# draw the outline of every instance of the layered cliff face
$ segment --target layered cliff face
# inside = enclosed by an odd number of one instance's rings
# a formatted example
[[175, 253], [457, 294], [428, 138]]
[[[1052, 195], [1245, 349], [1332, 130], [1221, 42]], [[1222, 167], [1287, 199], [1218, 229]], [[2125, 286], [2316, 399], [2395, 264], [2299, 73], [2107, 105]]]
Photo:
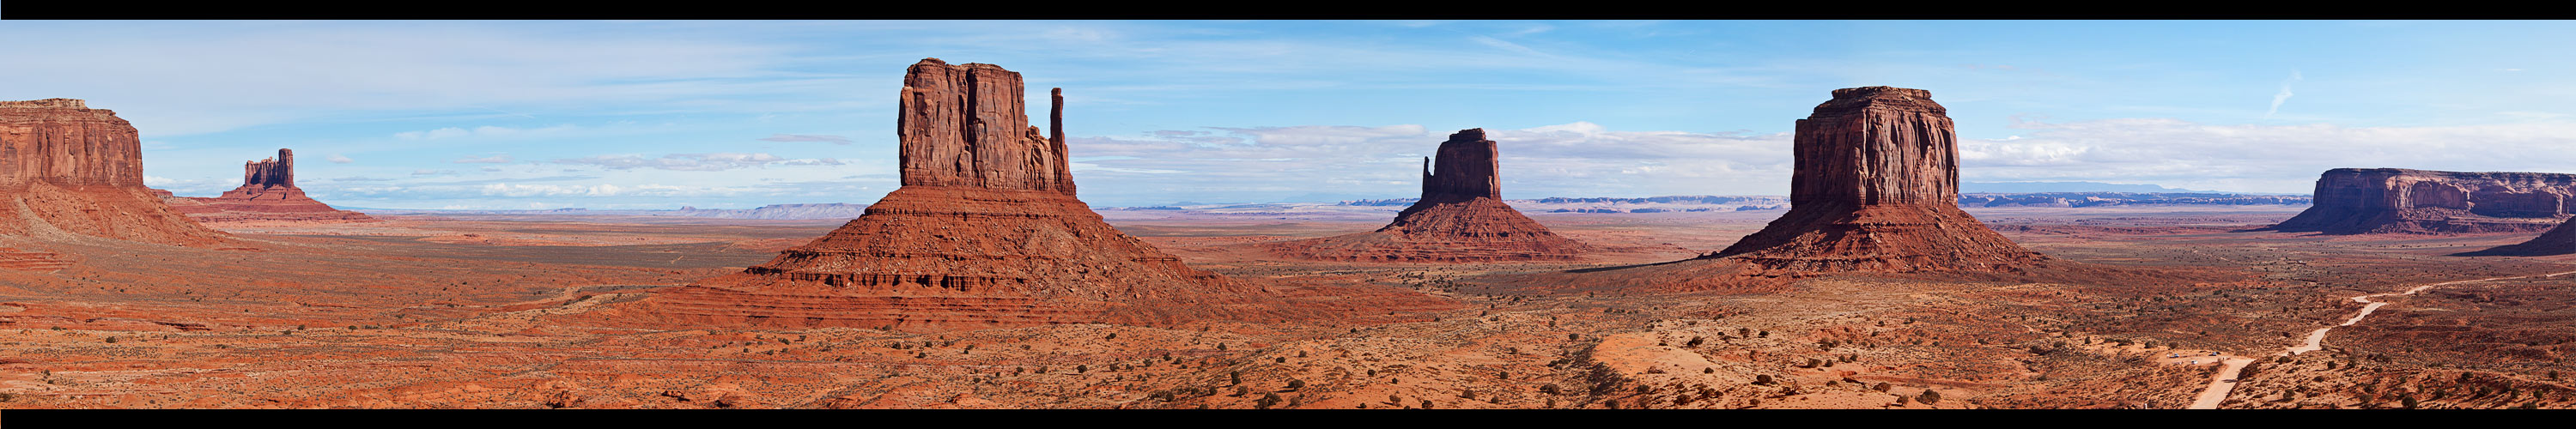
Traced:
[[1955, 132], [1944, 108], [1930, 99], [1928, 91], [1887, 87], [1837, 89], [1832, 100], [1818, 106], [1810, 117], [1797, 122], [1791, 211], [1761, 230], [1706, 258], [1730, 258], [1751, 262], [1769, 269], [1816, 272], [1877, 271], [1989, 270], [2048, 259], [1997, 234], [1958, 208], [1958, 162]]
[[2288, 232], [2316, 232], [2330, 234], [2413, 233], [2462, 233], [2540, 231], [2552, 228], [2571, 215], [2571, 196], [2576, 194], [2576, 174], [2501, 172], [2448, 172], [2401, 169], [2345, 169], [2328, 170], [2318, 180], [2311, 208], [2290, 219], [2265, 229]]
[[294, 184], [293, 155], [291, 150], [281, 148], [275, 158], [246, 162], [243, 185], [214, 198], [168, 197], [167, 201], [179, 212], [200, 222], [255, 222], [268, 221], [325, 223], [372, 222], [377, 220], [358, 212], [338, 210], [310, 198]]
[[0, 101], [0, 196], [0, 237], [42, 241], [63, 238], [65, 234], [172, 245], [198, 246], [220, 244], [227, 236], [191, 221], [169, 207], [143, 184], [138, 130], [109, 110], [86, 108], [84, 101], [69, 99], [50, 99], [30, 101]]
[[[1109, 226], [1074, 196], [1060, 131], [1051, 139], [1024, 125], [1019, 74], [988, 64], [951, 65], [931, 58], [912, 66], [901, 94], [899, 127], [902, 185], [839, 229], [743, 272], [661, 292], [645, 302], [653, 318], [677, 323], [795, 327], [829, 326], [931, 330], [1071, 323], [1175, 324], [1200, 319], [1257, 320], [1272, 316], [1264, 310], [1240, 307], [1248, 297], [1269, 293], [1260, 286], [1189, 268], [1177, 258]], [[1056, 97], [1055, 122], [1061, 123], [1061, 93]]]
[[1398, 215], [1391, 224], [1371, 232], [1271, 244], [1264, 246], [1274, 254], [1292, 258], [1334, 261], [1395, 262], [1462, 262], [1572, 260], [1590, 247], [1555, 234], [1500, 200], [1496, 141], [1487, 140], [1482, 128], [1456, 132], [1440, 145], [1434, 158], [1426, 159], [1422, 197]]

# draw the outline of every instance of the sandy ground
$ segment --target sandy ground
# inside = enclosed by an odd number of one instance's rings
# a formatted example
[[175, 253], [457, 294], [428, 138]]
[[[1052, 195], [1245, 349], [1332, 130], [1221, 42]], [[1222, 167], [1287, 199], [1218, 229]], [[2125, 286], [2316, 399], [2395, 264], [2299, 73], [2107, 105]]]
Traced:
[[[2265, 356], [2374, 304], [2349, 298], [2441, 282], [2564, 272], [2575, 259], [2447, 256], [2529, 238], [2516, 234], [2342, 237], [2238, 231], [2291, 216], [2298, 207], [1979, 209], [1970, 212], [2034, 251], [2085, 263], [2237, 273], [2243, 280], [2194, 284], [1995, 283], [1898, 276], [1828, 275], [1759, 294], [1550, 293], [1503, 281], [1513, 275], [1677, 260], [1721, 248], [1778, 215], [1778, 211], [1627, 214], [1542, 213], [1531, 216], [1560, 234], [1607, 249], [1577, 262], [1472, 264], [1345, 264], [1272, 260], [1248, 245], [1373, 230], [1393, 213], [1110, 215], [1113, 224], [1206, 269], [1254, 281], [1363, 287], [1453, 300], [1457, 310], [1394, 312], [1380, 318], [1270, 324], [1205, 323], [1163, 328], [1084, 324], [929, 333], [845, 329], [636, 328], [593, 321], [659, 288], [738, 270], [838, 226], [841, 221], [742, 221], [603, 216], [391, 216], [382, 224], [225, 226], [251, 244], [237, 249], [189, 249], [104, 242], [0, 243], [0, 247], [60, 255], [72, 264], [49, 271], [0, 270], [0, 408], [1759, 408], [2186, 408], [2223, 372], [2207, 355]], [[2397, 407], [2400, 396], [2421, 407], [2571, 407], [2565, 388], [2545, 376], [2564, 360], [2526, 360], [2508, 367], [2480, 364], [2479, 349], [2386, 349], [2389, 345], [2480, 344], [2505, 352], [2548, 357], [2560, 329], [2510, 330], [2489, 320], [2553, 326], [2576, 317], [2541, 305], [2566, 279], [2529, 278], [2444, 288], [2389, 300], [2371, 317], [2323, 339], [2319, 351], [2246, 364], [2253, 374], [2222, 396], [2221, 407]], [[2522, 319], [2464, 319], [2500, 310]]]

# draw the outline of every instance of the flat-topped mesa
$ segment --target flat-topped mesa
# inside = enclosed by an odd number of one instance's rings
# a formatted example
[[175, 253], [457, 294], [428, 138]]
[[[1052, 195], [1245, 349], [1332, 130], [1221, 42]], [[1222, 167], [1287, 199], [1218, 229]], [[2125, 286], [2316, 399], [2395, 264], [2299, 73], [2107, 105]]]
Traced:
[[910, 67], [897, 114], [903, 185], [865, 208], [864, 214], [834, 231], [741, 272], [659, 292], [640, 303], [649, 322], [688, 325], [825, 326], [919, 330], [973, 329], [1065, 323], [1117, 323], [1168, 325], [1201, 320], [1268, 320], [1282, 313], [1265, 303], [1277, 296], [1265, 287], [1187, 267], [1179, 258], [1114, 228], [1075, 197], [1061, 131], [1060, 90], [1050, 120], [1060, 130], [1048, 137], [1025, 125], [1019, 75], [987, 64], [950, 65], [929, 58]]
[[1464, 130], [1453, 134], [1439, 146], [1434, 157], [1426, 157], [1421, 200], [1463, 200], [1481, 197], [1500, 199], [1496, 142], [1487, 139], [1484, 130], [1477, 128]]
[[187, 219], [173, 210], [143, 184], [139, 130], [107, 109], [90, 109], [80, 100], [58, 98], [28, 101], [0, 101], [0, 239], [33, 238], [52, 241], [70, 234], [173, 245], [215, 245], [226, 241], [224, 235]]
[[361, 213], [335, 209], [306, 195], [294, 182], [293, 155], [290, 149], [280, 148], [276, 157], [245, 162], [243, 184], [216, 197], [209, 198], [189, 197], [165, 197], [166, 201], [180, 212], [200, 222], [218, 223], [237, 222], [313, 222], [326, 223], [373, 222], [378, 220]]
[[994, 189], [1042, 190], [1072, 194], [1074, 190], [1062, 139], [1062, 105], [1060, 88], [1054, 92], [1051, 125], [1058, 128], [1051, 139], [1030, 126], [1025, 112], [1022, 77], [997, 65], [973, 63], [954, 66], [932, 57], [910, 66], [900, 96], [898, 124], [900, 171], [903, 185], [984, 187]]
[[2327, 234], [2525, 232], [2549, 230], [2576, 213], [2576, 181], [2576, 174], [2513, 172], [2452, 172], [2386, 168], [2341, 168], [2324, 171], [2316, 185], [2311, 207], [2293, 218], [2263, 229], [2288, 232], [2315, 232]]
[[60, 186], [143, 186], [138, 131], [129, 123], [105, 109], [88, 109], [81, 100], [56, 98], [30, 101], [0, 101], [0, 131], [0, 183], [21, 183], [41, 181]]
[[1497, 143], [1486, 139], [1483, 129], [1467, 129], [1451, 135], [1426, 162], [1422, 197], [1397, 215], [1390, 224], [1371, 232], [1261, 245], [1275, 255], [1301, 259], [1354, 262], [1468, 262], [1570, 260], [1591, 249], [1588, 245], [1559, 236], [1500, 200]]
[[1768, 268], [1811, 272], [1988, 269], [2047, 258], [2010, 242], [1958, 208], [1958, 158], [1955, 131], [1945, 109], [1930, 99], [1928, 91], [1878, 86], [1835, 90], [1833, 99], [1817, 106], [1809, 118], [1797, 121], [1790, 212], [1731, 246], [1706, 258], [1736, 257]]

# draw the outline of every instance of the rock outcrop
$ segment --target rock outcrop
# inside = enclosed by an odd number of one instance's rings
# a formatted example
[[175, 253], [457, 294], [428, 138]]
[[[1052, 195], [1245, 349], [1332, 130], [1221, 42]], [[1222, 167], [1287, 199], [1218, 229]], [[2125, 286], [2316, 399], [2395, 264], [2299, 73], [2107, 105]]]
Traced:
[[144, 185], [138, 130], [109, 110], [87, 108], [82, 100], [60, 98], [30, 101], [0, 101], [0, 196], [0, 237], [26, 238], [42, 241], [68, 234], [171, 245], [196, 246], [217, 244], [226, 240], [225, 234], [206, 228], [173, 210]]
[[2548, 230], [2576, 213], [2571, 213], [2571, 195], [2576, 195], [2576, 174], [2505, 172], [2450, 172], [2387, 168], [2369, 169], [2342, 168], [2326, 171], [2317, 182], [2312, 207], [2296, 216], [2264, 230], [2333, 234], [2526, 232]]
[[929, 330], [1077, 323], [1173, 324], [1207, 318], [1246, 320], [1266, 317], [1263, 310], [1239, 307], [1247, 298], [1268, 293], [1264, 287], [1189, 268], [1174, 256], [1113, 228], [1075, 197], [1060, 129], [1052, 139], [1025, 125], [1020, 75], [989, 64], [952, 65], [930, 58], [911, 67], [901, 94], [898, 128], [902, 185], [839, 229], [743, 272], [661, 292], [646, 301], [646, 311], [660, 321], [695, 324], [801, 327], [829, 326]]
[[212, 223], [270, 221], [328, 223], [373, 222], [378, 220], [361, 213], [336, 209], [310, 198], [294, 184], [293, 157], [291, 150], [282, 148], [274, 158], [246, 162], [243, 185], [213, 198], [183, 197], [168, 197], [168, 202], [181, 213], [200, 222]]
[[1888, 87], [1836, 89], [1833, 99], [1817, 107], [1810, 118], [1797, 121], [1791, 210], [1761, 230], [1706, 258], [1730, 258], [1751, 262], [1768, 269], [1811, 272], [1876, 271], [1988, 270], [2046, 260], [2045, 256], [2027, 250], [1991, 230], [1958, 208], [1958, 155], [1954, 127], [1944, 108], [1930, 99], [1928, 91]]
[[2458, 254], [2458, 256], [2546, 256], [2576, 254], [2576, 227], [2571, 227], [2564, 222], [2539, 236], [2522, 243], [2495, 247], [2479, 251]]
[[1374, 262], [1463, 262], [1573, 260], [1590, 247], [1557, 235], [1503, 202], [1500, 198], [1496, 141], [1486, 140], [1483, 129], [1469, 129], [1453, 134], [1439, 146], [1434, 158], [1425, 158], [1422, 197], [1397, 215], [1393, 223], [1371, 232], [1269, 244], [1264, 247], [1279, 256], [1314, 260]]

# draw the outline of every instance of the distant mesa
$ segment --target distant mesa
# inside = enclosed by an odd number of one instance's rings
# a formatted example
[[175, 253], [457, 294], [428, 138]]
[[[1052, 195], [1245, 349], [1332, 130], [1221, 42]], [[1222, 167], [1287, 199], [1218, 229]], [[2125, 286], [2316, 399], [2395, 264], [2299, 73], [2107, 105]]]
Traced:
[[282, 147], [274, 158], [246, 162], [243, 185], [212, 198], [169, 196], [166, 191], [160, 191], [170, 205], [187, 216], [200, 222], [215, 223], [269, 221], [324, 223], [378, 222], [378, 220], [358, 212], [339, 210], [310, 198], [295, 184], [293, 152]]
[[1422, 197], [1398, 214], [1392, 223], [1372, 232], [1268, 244], [1265, 248], [1280, 256], [1302, 259], [1355, 262], [1468, 262], [1574, 260], [1591, 247], [1557, 235], [1500, 200], [1496, 141], [1487, 140], [1482, 129], [1467, 129], [1454, 134], [1438, 147], [1435, 158], [1425, 158]]
[[196, 223], [170, 207], [143, 183], [141, 152], [137, 129], [107, 109], [88, 109], [82, 100], [56, 98], [30, 101], [0, 101], [0, 196], [0, 242], [44, 242], [74, 240], [81, 236], [180, 246], [209, 246], [229, 242], [229, 236]]
[[899, 96], [898, 136], [902, 185], [837, 230], [742, 272], [660, 292], [645, 301], [644, 310], [659, 321], [705, 325], [888, 328], [914, 331], [1075, 323], [1175, 324], [1200, 319], [1261, 319], [1272, 315], [1243, 305], [1252, 297], [1269, 294], [1265, 287], [1186, 267], [1178, 258], [1113, 228], [1075, 197], [1061, 128], [1062, 100], [1059, 89], [1050, 120], [1058, 127], [1050, 137], [1027, 125], [1020, 74], [989, 64], [950, 65], [934, 58], [911, 65]]
[[2325, 171], [2317, 182], [2312, 207], [2293, 218], [2261, 230], [2289, 232], [2313, 232], [2335, 235], [2387, 233], [2441, 233], [2528, 232], [2552, 229], [2571, 216], [2570, 197], [2576, 194], [2576, 174], [2509, 172], [2450, 172], [2387, 168], [2365, 169], [2342, 168]]
[[817, 203], [815, 204], [779, 204], [767, 205], [752, 209], [700, 209], [693, 207], [686, 207], [670, 212], [670, 215], [694, 217], [739, 219], [780, 220], [842, 219], [856, 218], [863, 215], [867, 205], [836, 203]]

